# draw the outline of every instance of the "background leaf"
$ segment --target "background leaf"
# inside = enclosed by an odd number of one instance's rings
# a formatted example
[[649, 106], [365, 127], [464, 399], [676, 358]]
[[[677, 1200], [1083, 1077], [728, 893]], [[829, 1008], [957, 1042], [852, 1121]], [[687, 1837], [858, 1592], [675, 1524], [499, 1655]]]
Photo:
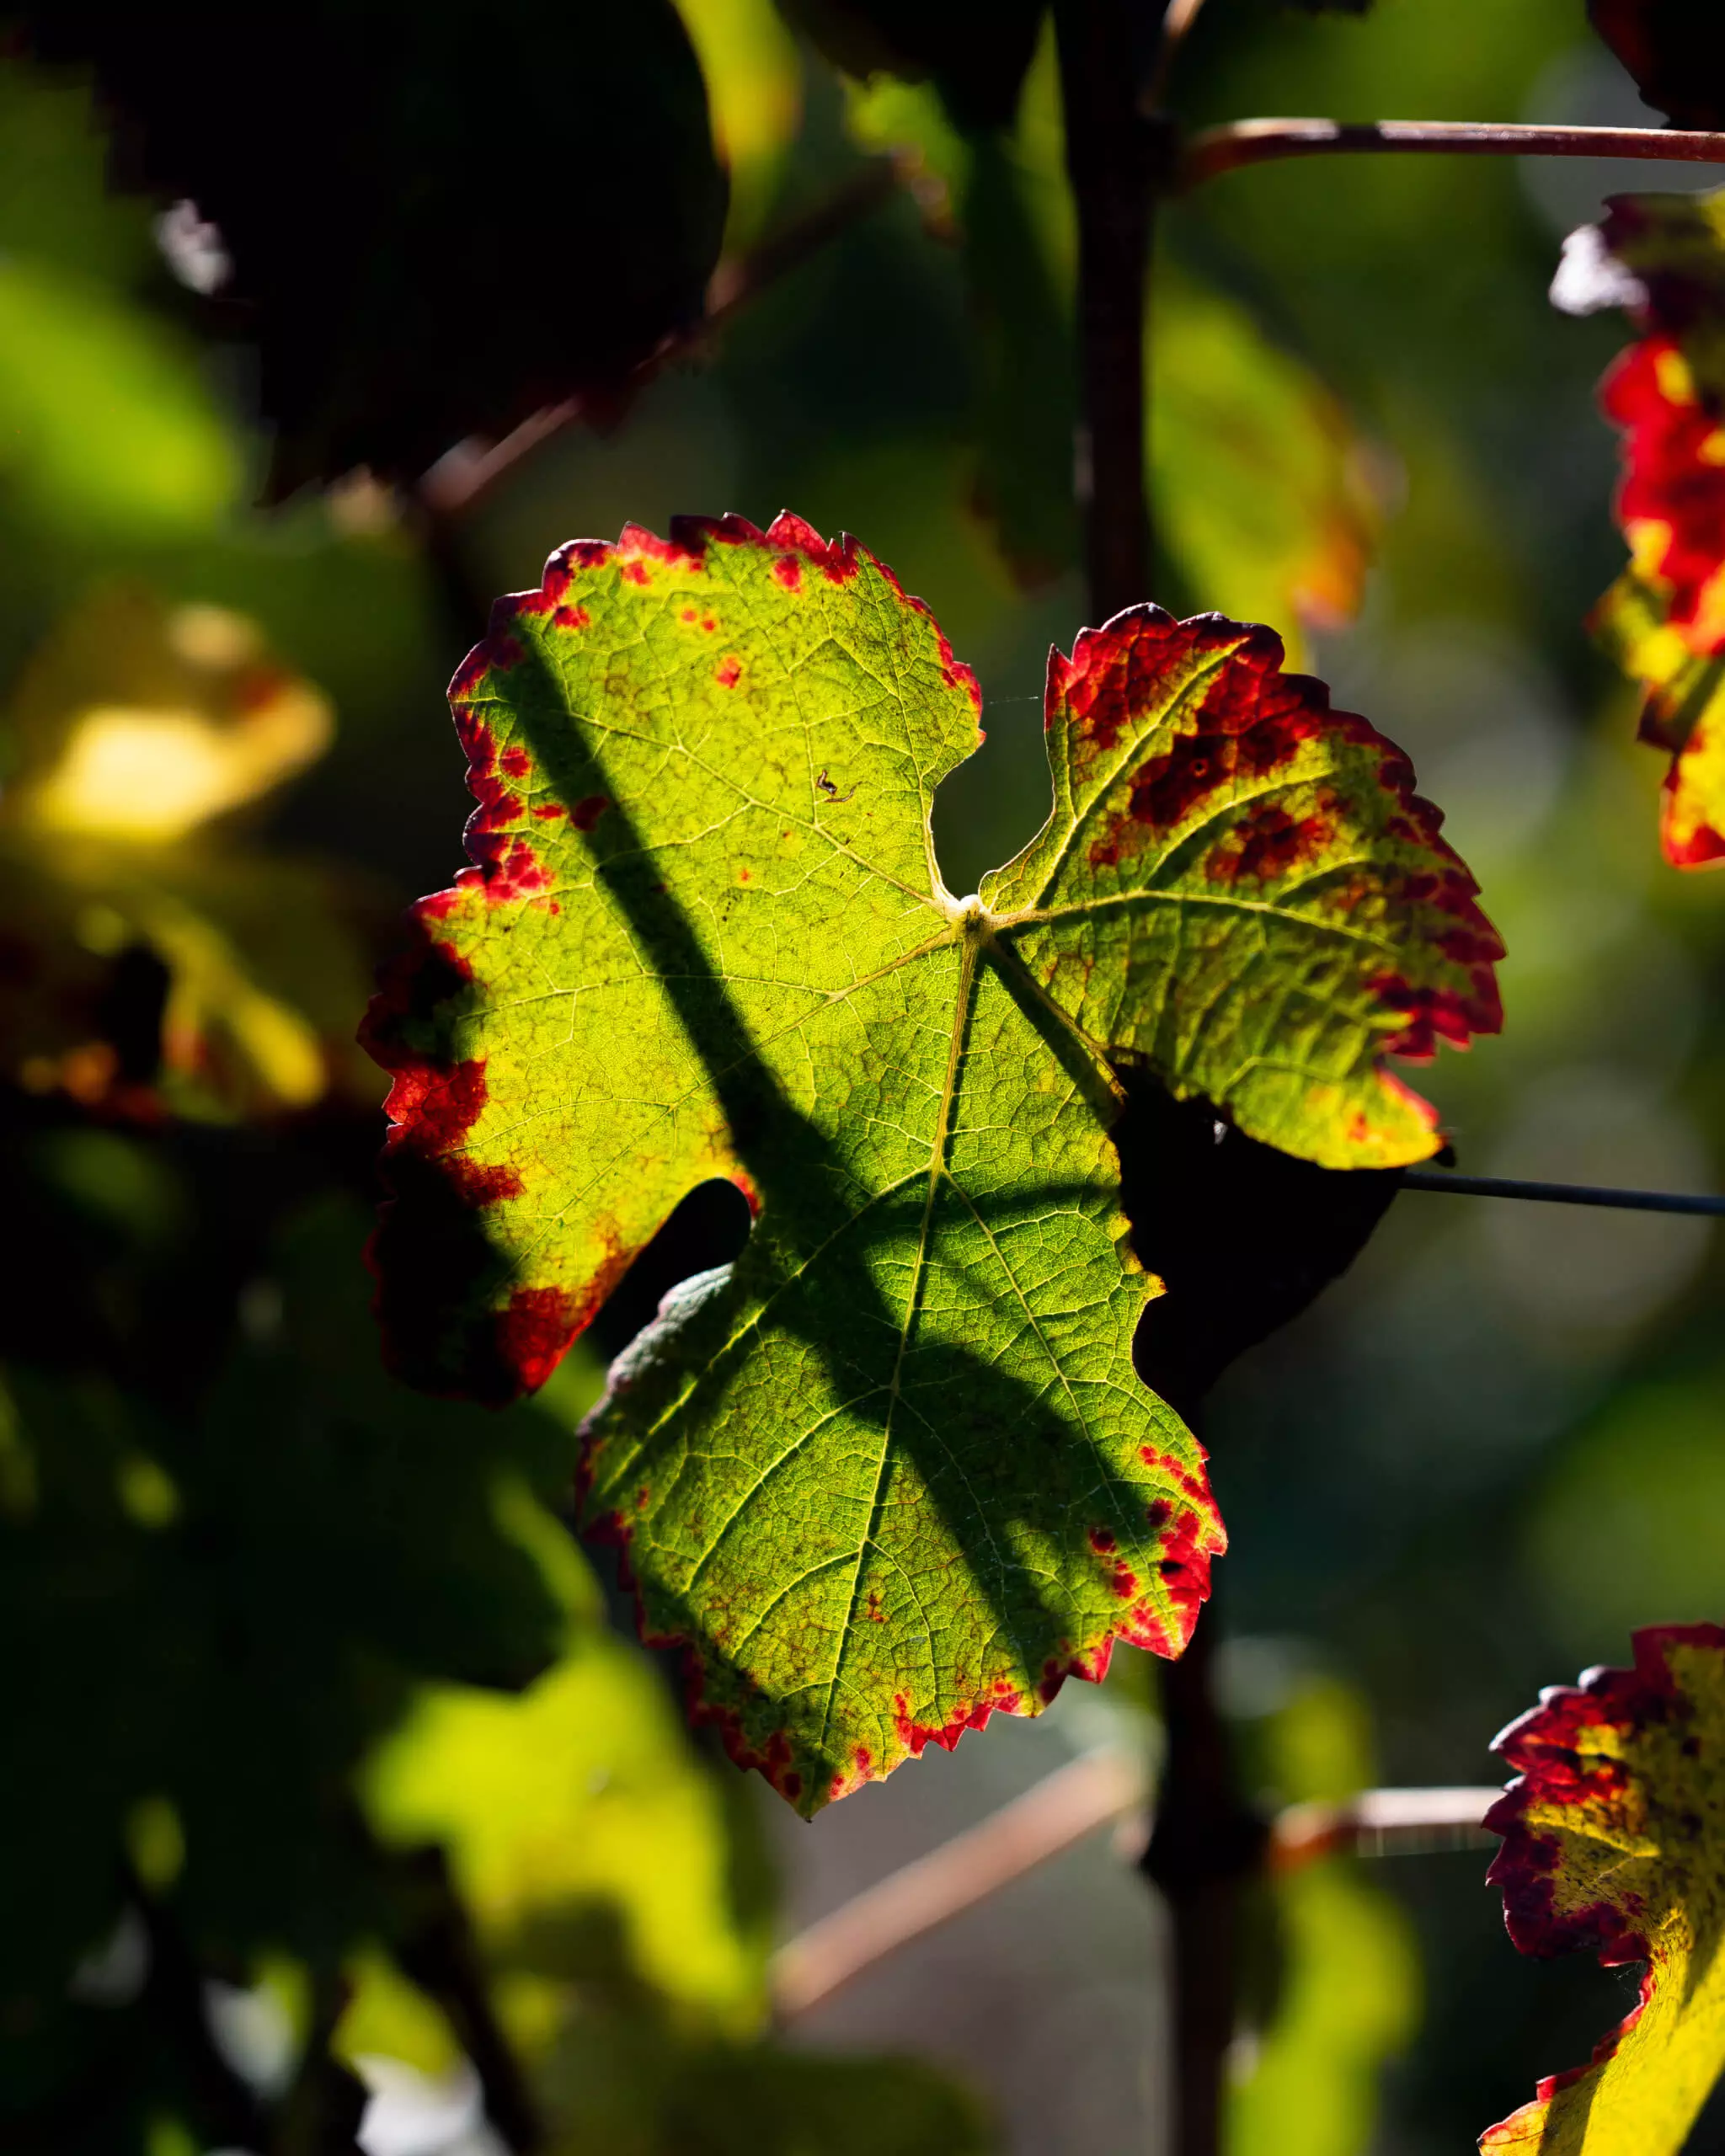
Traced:
[[8, 894], [5, 947], [13, 989], [0, 1028], [0, 1062], [17, 1083], [134, 1115], [269, 1113], [309, 1108], [333, 1086], [365, 1097], [369, 1086], [347, 1038], [349, 1017], [365, 978], [359, 932], [366, 893], [318, 866], [238, 852], [206, 835], [322, 755], [332, 731], [328, 701], [268, 653], [253, 622], [212, 606], [167, 607], [139, 587], [96, 590], [45, 644], [18, 681], [8, 714], [12, 773], [0, 809], [0, 884]]
[[1636, 82], [1645, 103], [1669, 115], [1671, 123], [1685, 128], [1714, 129], [1725, 123], [1725, 25], [1706, 0], [1589, 0], [1588, 13], [1594, 26]]
[[[545, 65], [546, 18], [529, 0], [478, 16], [458, 3], [423, 8], [393, 0], [302, 8], [288, 40], [252, 16], [185, 5], [154, 11], [147, 25], [110, 0], [21, 11], [32, 50], [44, 60], [89, 67], [116, 125], [115, 177], [168, 203], [186, 199], [216, 227], [233, 270], [226, 306], [259, 347], [260, 403], [275, 431], [272, 483], [277, 494], [360, 467], [412, 478], [465, 435], [500, 435], [536, 408], [583, 391], [615, 392], [662, 337], [697, 315], [720, 238], [725, 192], [712, 151], [699, 69], [670, 0], [580, 8], [567, 65]], [[528, 283], [502, 275], [499, 243], [539, 218], [557, 265]], [[583, 198], [617, 168], [630, 174], [596, 216]], [[464, 295], [459, 334], [449, 334], [446, 294]]]
[[1535, 2100], [1482, 2137], [1482, 2150], [1586, 2151], [1589, 2156], [1675, 2156], [1725, 2063], [1725, 1983], [1717, 1951], [1725, 1904], [1717, 1883], [1722, 1803], [1719, 1762], [1725, 1739], [1725, 1631], [1708, 1624], [1647, 1628], [1635, 1635], [1633, 1669], [1594, 1669], [1578, 1688], [1552, 1688], [1495, 1743], [1519, 1774], [1486, 1822], [1505, 1838], [1489, 1876], [1503, 1887], [1509, 1935], [1522, 1952], [1544, 1956], [1591, 1951], [1605, 1967], [1645, 1961], [1638, 2005], [1596, 2048], [1591, 2064], [1542, 2080]]
[[1725, 855], [1725, 193], [1705, 196], [1648, 195], [1616, 197], [1599, 232], [1600, 265], [1630, 280], [1624, 291], [1611, 291], [1609, 273], [1601, 296], [1631, 298], [1648, 334], [1621, 359], [1604, 385], [1605, 412], [1625, 430], [1625, 471], [1616, 508], [1632, 552], [1631, 566], [1601, 600], [1594, 620], [1603, 643], [1645, 692], [1641, 738], [1671, 754], [1661, 822], [1665, 857], [1680, 868], [1706, 866]]

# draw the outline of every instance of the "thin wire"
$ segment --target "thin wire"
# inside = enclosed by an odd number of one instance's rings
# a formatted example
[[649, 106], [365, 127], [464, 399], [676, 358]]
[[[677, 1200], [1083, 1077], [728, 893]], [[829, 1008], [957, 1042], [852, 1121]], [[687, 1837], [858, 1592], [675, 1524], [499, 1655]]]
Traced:
[[1503, 1178], [1462, 1176], [1446, 1171], [1413, 1170], [1405, 1171], [1402, 1184], [1408, 1188], [1472, 1196], [1678, 1214], [1725, 1217], [1725, 1197], [1639, 1191]]

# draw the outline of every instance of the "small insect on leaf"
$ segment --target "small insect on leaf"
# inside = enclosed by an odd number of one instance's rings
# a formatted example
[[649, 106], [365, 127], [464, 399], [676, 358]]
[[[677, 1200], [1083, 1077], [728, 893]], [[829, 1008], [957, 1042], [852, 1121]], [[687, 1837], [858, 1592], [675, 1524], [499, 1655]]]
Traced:
[[1572, 237], [1553, 296], [1573, 312], [1626, 304], [1645, 332], [1608, 373], [1602, 392], [1605, 412], [1624, 431], [1624, 469], [1616, 511], [1632, 555], [1629, 566], [1598, 606], [1592, 623], [1601, 641], [1644, 692], [1641, 739], [1670, 755], [1661, 820], [1666, 858], [1679, 867], [1700, 867], [1725, 858], [1725, 191], [1705, 196], [1648, 195], [1613, 198], [1602, 224]]
[[1633, 1668], [1594, 1668], [1575, 1687], [1551, 1688], [1493, 1743], [1519, 1774], [1485, 1821], [1505, 1839], [1487, 1876], [1502, 1888], [1509, 1935], [1522, 1952], [1542, 1957], [1591, 1950], [1606, 1967], [1644, 1963], [1638, 2004], [1598, 2046], [1589, 2063], [1542, 2079], [1535, 2100], [1482, 2137], [1482, 2150], [1574, 2156], [1675, 2156], [1725, 2063], [1725, 1960], [1717, 1952], [1725, 1924], [1725, 1629], [1709, 1625], [1650, 1627], [1635, 1634]]
[[395, 1195], [374, 1247], [388, 1352], [416, 1383], [501, 1401], [540, 1383], [681, 1199], [707, 1178], [735, 1182], [757, 1216], [737, 1264], [684, 1283], [617, 1364], [585, 1433], [585, 1521], [626, 1546], [649, 1637], [691, 1641], [730, 1748], [806, 1811], [1001, 1710], [1036, 1713], [1071, 1673], [1100, 1677], [1117, 1640], [1177, 1654], [1190, 1633], [1222, 1535], [1196, 1440], [1132, 1370], [1133, 1331], [1159, 1285], [1133, 1258], [1120, 1204], [1115, 1062], [1139, 1063], [1258, 1137], [1332, 1166], [1394, 1166], [1435, 1150], [1434, 1117], [1385, 1065], [1497, 1026], [1496, 938], [1397, 751], [1282, 660], [1269, 630], [1137, 606], [1050, 658], [1046, 714], [1055, 803], [1041, 836], [968, 899], [948, 891], [930, 838], [934, 787], [980, 743], [979, 691], [925, 609], [865, 550], [783, 515], [766, 532], [734, 517], [565, 547], [537, 591], [502, 601], [452, 690], [478, 807], [467, 827], [473, 867], [416, 910], [417, 946], [373, 1004], [366, 1040], [394, 1077], [387, 1169]]

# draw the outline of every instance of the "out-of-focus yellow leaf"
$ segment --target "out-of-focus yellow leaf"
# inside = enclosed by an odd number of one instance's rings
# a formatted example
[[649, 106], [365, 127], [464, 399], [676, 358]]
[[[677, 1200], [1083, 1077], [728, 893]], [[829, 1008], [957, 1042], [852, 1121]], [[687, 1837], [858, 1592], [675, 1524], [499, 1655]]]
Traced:
[[31, 516], [46, 526], [87, 536], [98, 532], [137, 537], [185, 534], [209, 528], [238, 496], [242, 476], [238, 442], [210, 394], [190, 350], [168, 328], [109, 293], [41, 263], [9, 255], [0, 262], [0, 478]]
[[675, 0], [704, 76], [716, 152], [729, 178], [730, 198], [725, 230], [727, 251], [745, 248], [758, 236], [772, 211], [787, 153], [801, 125], [803, 99], [802, 67], [796, 45], [772, 0]]
[[421, 1990], [405, 1978], [385, 1954], [372, 1947], [351, 1958], [344, 1972], [350, 1996], [339, 2023], [339, 2049], [349, 2062], [379, 2057], [397, 2061], [432, 2078], [446, 2074], [461, 2060], [460, 2047], [444, 2015]]
[[130, 1113], [222, 1117], [307, 1108], [335, 1079], [362, 1097], [375, 1091], [351, 1045], [353, 1012], [363, 1003], [366, 964], [351, 923], [352, 900], [324, 870], [225, 846], [203, 827], [254, 801], [322, 753], [332, 734], [331, 707], [318, 691], [270, 658], [253, 622], [214, 606], [163, 606], [142, 590], [114, 586], [93, 595], [61, 625], [24, 670], [8, 707], [12, 775], [0, 802], [0, 966], [10, 991], [0, 1012], [0, 1070], [34, 1091], [65, 1091], [87, 1105]]
[[144, 590], [115, 585], [98, 592], [62, 622], [24, 670], [12, 702], [23, 768], [0, 813], [10, 822], [142, 843], [174, 843], [205, 822], [255, 799], [321, 755], [331, 739], [334, 716], [325, 696], [269, 656], [256, 624], [224, 609], [201, 604], [164, 608]]

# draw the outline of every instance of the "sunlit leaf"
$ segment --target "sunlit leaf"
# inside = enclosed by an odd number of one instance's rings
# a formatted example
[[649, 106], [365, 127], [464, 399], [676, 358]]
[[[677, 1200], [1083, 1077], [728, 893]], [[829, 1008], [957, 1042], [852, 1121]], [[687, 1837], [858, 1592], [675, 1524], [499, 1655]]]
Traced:
[[699, 1642], [708, 1713], [805, 1810], [1002, 1709], [1035, 1713], [1069, 1673], [1099, 1674], [1118, 1637], [1174, 1653], [1189, 1632], [1220, 1535], [1193, 1438], [1130, 1372], [1133, 1328], [1155, 1285], [1130, 1258], [1119, 1214], [1110, 1054], [1138, 1059], [1260, 1137], [1337, 1166], [1394, 1165], [1435, 1150], [1433, 1116], [1384, 1065], [1496, 1025], [1495, 938], [1399, 755], [1312, 681], [1283, 675], [1271, 632], [1137, 608], [1050, 661], [1047, 723], [1056, 801], [1043, 836], [965, 901], [945, 889], [928, 836], [932, 789], [978, 744], [978, 693], [923, 608], [852, 541], [828, 544], [788, 515], [764, 534], [735, 518], [564, 548], [538, 591], [502, 604], [452, 691], [478, 808], [467, 832], [475, 867], [418, 909], [421, 947], [373, 1006], [367, 1043], [395, 1076], [380, 1307], [397, 1365], [419, 1382], [500, 1397], [540, 1381], [681, 1198], [708, 1177], [737, 1181], [761, 1214], [736, 1268], [688, 1283], [621, 1365], [590, 1428], [585, 1515], [628, 1545], [649, 1632]]
[[1712, 0], [1588, 0], [1588, 14], [1594, 26], [1636, 82], [1645, 103], [1668, 114], [1677, 126], [1707, 130], [1725, 125], [1725, 19]]
[[[736, 1907], [734, 1832], [710, 1770], [701, 1765], [658, 1674], [602, 1624], [591, 1581], [561, 1528], [521, 1494], [507, 1514], [541, 1559], [569, 1614], [563, 1657], [519, 1696], [447, 1686], [430, 1688], [367, 1766], [365, 1802], [375, 1831], [403, 1850], [434, 1842], [444, 1850], [471, 1920], [496, 2013], [529, 2073], [552, 2149], [678, 2156], [692, 2148], [798, 2156], [805, 2150], [884, 2149], [891, 2156], [956, 2156], [984, 2145], [979, 2113], [933, 2070], [908, 2060], [841, 2061], [788, 2053], [760, 2041], [766, 2008], [765, 1929]], [[349, 2057], [382, 2052], [434, 2074], [448, 2071], [460, 2056], [446, 2021], [382, 1955], [357, 1956], [339, 2042]]]
[[[396, 0], [317, 0], [296, 12], [291, 37], [258, 11], [179, 2], [141, 13], [117, 0], [57, 0], [19, 10], [29, 48], [44, 60], [88, 66], [116, 124], [115, 178], [151, 189], [163, 211], [183, 200], [211, 226], [232, 274], [211, 304], [216, 317], [257, 342], [262, 407], [273, 428], [276, 492], [361, 466], [411, 479], [464, 435], [502, 433], [537, 408], [585, 390], [614, 391], [666, 334], [698, 314], [724, 225], [724, 186], [714, 159], [699, 69], [671, 0], [584, 10], [572, 64], [547, 64], [544, 13], [531, 0], [475, 10]], [[510, 246], [541, 247], [543, 275], [508, 274]], [[244, 85], [243, 93], [211, 94], [211, 84]]]
[[1597, 2047], [1591, 2063], [1542, 2080], [1535, 2100], [1483, 2135], [1481, 2148], [1571, 2156], [1676, 2156], [1725, 2062], [1725, 1961], [1718, 1953], [1725, 1905], [1720, 1881], [1725, 1803], [1725, 1629], [1698, 1624], [1648, 1628], [1634, 1635], [1634, 1668], [1589, 1671], [1578, 1688], [1555, 1687], [1495, 1742], [1518, 1775], [1486, 1822], [1505, 1838], [1488, 1876], [1503, 1888], [1509, 1932], [1521, 1951], [1542, 1957], [1589, 1951], [1607, 1967], [1645, 1963], [1638, 2005]]
[[[1625, 468], [1616, 509], [1632, 555], [1630, 566], [1599, 604], [1594, 624], [1603, 643], [1645, 693], [1641, 738], [1672, 757], [1664, 789], [1661, 835], [1666, 857], [1678, 867], [1701, 867], [1725, 857], [1725, 192], [1706, 196], [1651, 195], [1616, 197], [1586, 253], [1572, 240], [1568, 262], [1594, 263], [1594, 286], [1605, 302], [1629, 301], [1646, 334], [1616, 362], [1603, 388], [1605, 412], [1625, 432]], [[1598, 303], [1560, 280], [1557, 294], [1576, 307]]]

